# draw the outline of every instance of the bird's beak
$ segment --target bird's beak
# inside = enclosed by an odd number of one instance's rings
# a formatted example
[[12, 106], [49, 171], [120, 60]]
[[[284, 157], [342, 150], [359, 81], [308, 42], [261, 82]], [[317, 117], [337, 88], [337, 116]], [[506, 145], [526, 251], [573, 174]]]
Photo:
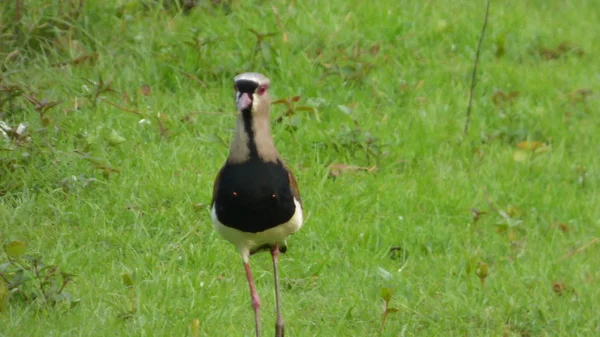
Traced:
[[238, 111], [242, 111], [249, 108], [252, 104], [252, 100], [248, 94], [246, 93], [242, 93], [238, 96], [237, 103], [237, 107]]

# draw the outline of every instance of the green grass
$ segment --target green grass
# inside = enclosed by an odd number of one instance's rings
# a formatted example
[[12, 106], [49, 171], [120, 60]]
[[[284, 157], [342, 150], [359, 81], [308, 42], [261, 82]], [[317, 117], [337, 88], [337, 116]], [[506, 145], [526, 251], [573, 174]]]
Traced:
[[[0, 119], [12, 126], [27, 122], [29, 140], [0, 139], [0, 245], [22, 239], [30, 252], [77, 275], [67, 289], [82, 301], [70, 311], [58, 306], [40, 309], [15, 298], [0, 316], [0, 336], [191, 336], [190, 322], [200, 320], [200, 336], [253, 336], [253, 318], [242, 263], [233, 246], [214, 233], [208, 210], [214, 176], [226, 157], [234, 123], [232, 77], [243, 71], [259, 71], [270, 77], [275, 99], [300, 95], [299, 105], [316, 107], [316, 113], [300, 111], [272, 127], [278, 148], [296, 172], [305, 205], [306, 226], [289, 241], [290, 249], [281, 259], [283, 310], [289, 336], [597, 336], [599, 329], [600, 244], [584, 245], [600, 235], [599, 150], [600, 37], [597, 33], [599, 1], [493, 1], [482, 52], [470, 133], [461, 138], [474, 53], [486, 4], [482, 1], [331, 1], [236, 1], [226, 7], [199, 6], [188, 15], [135, 1], [107, 2], [87, 1], [78, 16], [70, 6], [28, 1], [16, 30], [14, 0], [2, 4], [0, 47], [1, 87], [18, 86], [24, 91], [13, 98], [1, 91]], [[251, 260], [261, 300], [265, 335], [272, 335], [274, 308], [270, 256], [261, 253]], [[346, 172], [331, 180], [327, 166], [335, 163], [377, 168], [376, 172]], [[46, 111], [44, 125], [26, 96], [62, 102]], [[392, 289], [391, 312], [382, 331], [382, 288]], [[555, 49], [565, 41], [571, 45], [554, 60], [543, 56], [543, 48]], [[538, 154], [517, 147], [524, 141], [544, 143]], [[255, 55], [256, 36], [248, 29], [275, 34], [264, 39]], [[519, 94], [505, 103], [494, 104], [498, 92]], [[119, 317], [134, 301], [138, 309], [129, 320]], [[99, 93], [93, 104], [100, 79], [114, 90]], [[273, 105], [273, 120], [285, 113], [284, 105]], [[132, 290], [121, 281], [125, 272], [133, 276]], [[475, 223], [471, 208], [488, 212]], [[582, 100], [576, 91], [592, 89], [593, 95]], [[486, 265], [490, 270], [483, 284], [478, 276]], [[76, 65], [70, 62], [85, 55], [95, 56]], [[400, 247], [397, 259], [390, 258], [391, 247]], [[118, 171], [105, 175], [106, 166]], [[195, 75], [205, 86], [183, 73]], [[108, 101], [140, 114], [124, 111]], [[152, 90], [142, 94], [144, 84]]]

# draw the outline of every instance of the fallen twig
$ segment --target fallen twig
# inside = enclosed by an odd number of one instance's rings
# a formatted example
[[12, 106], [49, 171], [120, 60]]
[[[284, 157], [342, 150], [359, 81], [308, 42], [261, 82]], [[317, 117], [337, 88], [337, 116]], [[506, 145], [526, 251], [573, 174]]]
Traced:
[[481, 33], [476, 52], [472, 74], [471, 86], [470, 88], [465, 124], [463, 132], [463, 136], [466, 137], [467, 135], [471, 117], [472, 99], [476, 83], [476, 79], [477, 69], [482, 44], [488, 20], [489, 10], [491, 0], [487, 0], [485, 15]]
[[139, 116], [143, 116], [141, 113], [135, 110], [129, 109], [119, 105], [106, 99], [101, 99], [105, 102], [119, 109]]
[[192, 74], [181, 71], [180, 71], [184, 76], [195, 81], [201, 85], [202, 87], [207, 88], [207, 85], [201, 80], [196, 76]]
[[561, 260], [561, 261], [569, 258], [572, 257], [572, 256], [580, 253], [587, 249], [593, 245], [600, 242], [600, 238], [596, 237], [586, 244], [566, 254]]

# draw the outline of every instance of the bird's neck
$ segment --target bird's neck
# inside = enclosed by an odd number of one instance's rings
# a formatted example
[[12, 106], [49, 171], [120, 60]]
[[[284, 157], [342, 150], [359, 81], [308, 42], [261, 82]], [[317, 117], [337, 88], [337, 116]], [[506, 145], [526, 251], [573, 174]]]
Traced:
[[255, 117], [249, 112], [238, 113], [235, 134], [229, 153], [228, 162], [233, 163], [240, 163], [254, 158], [274, 162], [278, 160], [279, 155], [272, 138], [270, 130], [270, 122], [268, 116], [264, 117]]

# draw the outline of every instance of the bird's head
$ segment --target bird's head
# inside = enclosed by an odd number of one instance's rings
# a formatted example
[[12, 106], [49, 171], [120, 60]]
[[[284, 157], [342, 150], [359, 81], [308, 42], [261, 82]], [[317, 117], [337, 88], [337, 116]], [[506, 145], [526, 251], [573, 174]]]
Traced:
[[268, 116], [269, 112], [269, 108], [271, 101], [268, 90], [269, 89], [270, 81], [267, 77], [259, 73], [248, 72], [237, 75], [234, 79], [234, 84], [236, 104], [238, 113], [245, 114], [250, 114], [253, 116], [259, 116], [264, 115]]

